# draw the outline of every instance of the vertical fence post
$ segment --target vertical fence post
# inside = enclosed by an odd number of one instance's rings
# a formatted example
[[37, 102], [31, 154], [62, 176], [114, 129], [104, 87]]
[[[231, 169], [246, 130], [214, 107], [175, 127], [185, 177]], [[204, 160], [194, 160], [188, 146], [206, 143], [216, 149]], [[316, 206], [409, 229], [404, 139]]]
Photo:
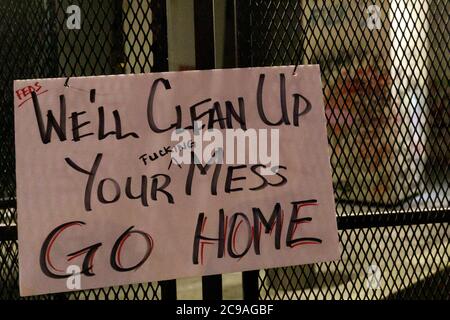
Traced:
[[164, 300], [176, 300], [177, 298], [176, 284], [176, 280], [170, 280], [166, 281], [160, 281], [159, 283], [161, 287], [161, 299]]
[[[167, 23], [167, 11], [166, 0], [158, 0], [154, 2], [151, 14], [152, 14], [152, 21], [157, 21], [159, 22], [153, 34], [153, 41], [154, 63], [152, 67], [152, 72], [159, 72], [168, 71], [168, 46]], [[177, 300], [177, 293], [176, 280], [168, 280], [166, 281], [160, 281], [159, 284], [161, 288], [161, 300]]]
[[166, 4], [167, 0], [158, 0], [156, 1], [152, 1], [153, 5], [152, 12], [152, 21], [158, 21], [158, 24], [154, 26], [153, 41], [152, 48], [154, 55], [154, 64], [152, 70], [154, 72], [159, 72], [168, 71], [169, 67], [168, 62], [168, 40], [167, 17], [167, 6]]
[[[194, 0], [194, 18], [195, 40], [195, 45], [196, 67], [198, 70], [213, 69], [215, 68], [215, 49], [214, 26], [214, 7], [213, 0]], [[202, 291], [204, 300], [222, 300], [222, 275], [213, 275], [202, 277]]]
[[194, 17], [195, 39], [196, 68], [199, 70], [214, 69], [215, 67], [215, 48], [214, 25], [214, 9], [213, 0], [194, 0]]
[[259, 271], [247, 271], [242, 273], [242, 274], [243, 296], [244, 300], [248, 300], [253, 301], [258, 300], [259, 297], [258, 278]]
[[[245, 1], [233, 0], [233, 17], [234, 44], [232, 47], [234, 50], [236, 67], [249, 67], [252, 65], [251, 58], [251, 51], [250, 47], [251, 43], [250, 38], [250, 19], [249, 12], [250, 14], [249, 2]], [[258, 300], [259, 296], [258, 277], [259, 271], [255, 270], [256, 271], [250, 271], [242, 272], [243, 299], [249, 301], [254, 301]], [[232, 9], [228, 8], [226, 9], [230, 10]]]
[[223, 68], [233, 68], [237, 67], [238, 60], [237, 53], [236, 21], [236, 5], [235, 0], [226, 0], [225, 7], [225, 26], [224, 43], [224, 47]]
[[235, 1], [235, 18], [236, 46], [237, 56], [236, 58], [238, 67], [253, 67], [253, 53], [251, 39], [251, 29], [252, 31], [250, 14], [251, 4], [249, 1]]

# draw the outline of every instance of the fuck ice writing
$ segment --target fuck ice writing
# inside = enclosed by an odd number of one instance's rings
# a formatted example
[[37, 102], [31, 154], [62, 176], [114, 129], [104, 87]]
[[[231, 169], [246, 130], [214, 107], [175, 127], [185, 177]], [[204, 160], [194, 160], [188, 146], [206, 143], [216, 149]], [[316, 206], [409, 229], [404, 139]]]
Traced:
[[[205, 230], [206, 219], [204, 211], [199, 213], [195, 230], [193, 229], [192, 264], [203, 263], [203, 245], [216, 245], [218, 259], [227, 256], [238, 259], [243, 257], [253, 248], [256, 255], [261, 254], [260, 241], [262, 233], [273, 235], [275, 249], [279, 249], [283, 246], [292, 248], [304, 244], [320, 244], [322, 239], [311, 237], [306, 238], [296, 235], [297, 225], [311, 221], [313, 217], [302, 215], [302, 207], [319, 205], [315, 199], [296, 199], [287, 204], [275, 203], [271, 212], [262, 212], [261, 208], [253, 207], [249, 213], [226, 213], [224, 209], [219, 209], [219, 225], [217, 234], [208, 234]], [[85, 187], [83, 191], [83, 207], [86, 212], [92, 211], [93, 202], [99, 205], [111, 205], [119, 201], [139, 201], [143, 207], [150, 207], [152, 201], [164, 201], [172, 205], [176, 205], [175, 195], [171, 192], [172, 179], [168, 173], [159, 173], [151, 176], [127, 177], [124, 181], [108, 176], [99, 176], [99, 169], [106, 160], [104, 154], [98, 153], [93, 156], [91, 164], [81, 163], [69, 156], [64, 159], [65, 163], [85, 181]], [[129, 128], [118, 110], [111, 111], [114, 122], [112, 126], [107, 125], [109, 117], [102, 106], [97, 107], [94, 122], [92, 111], [80, 111], [68, 113], [70, 109], [63, 94], [59, 98], [59, 120], [52, 110], [47, 110], [45, 118], [37, 93], [31, 92], [37, 127], [43, 144], [56, 143], [76, 143], [85, 139], [96, 139], [100, 141], [111, 139], [140, 139], [142, 133]], [[156, 95], [174, 94], [175, 90], [168, 79], [158, 78], [151, 83], [146, 111], [148, 129], [156, 135], [178, 129], [193, 130], [195, 121], [206, 120], [206, 128], [230, 129], [236, 127], [247, 130], [246, 111], [247, 105], [243, 97], [238, 97], [234, 100], [216, 101], [208, 97], [202, 97], [198, 102], [183, 108], [181, 103], [173, 107], [173, 121], [169, 123], [156, 123], [156, 112], [162, 112], [154, 102]], [[185, 196], [192, 196], [195, 192], [192, 187], [197, 179], [210, 178], [210, 194], [213, 196], [243, 191], [238, 182], [247, 179], [250, 175], [258, 178], [259, 183], [249, 187], [247, 191], [257, 192], [270, 188], [276, 188], [288, 184], [287, 167], [280, 165], [275, 176], [265, 176], [258, 171], [266, 166], [262, 164], [229, 166], [225, 167], [220, 164], [200, 164], [190, 163], [184, 183]], [[149, 259], [154, 248], [154, 242], [152, 236], [146, 232], [131, 226], [118, 235], [112, 249], [109, 262], [112, 268], [120, 273], [137, 269]], [[279, 79], [279, 115], [277, 119], [268, 119], [265, 110], [276, 106], [266, 106], [263, 99], [265, 75], [261, 74], [258, 81], [256, 93], [256, 108], [260, 119], [263, 124], [270, 127], [289, 126], [299, 126], [302, 118], [310, 112], [312, 105], [306, 97], [299, 93], [292, 93], [292, 105], [288, 106], [286, 88], [286, 76], [281, 73]], [[82, 227], [87, 223], [81, 220], [67, 222], [53, 229], [46, 238], [41, 248], [40, 265], [43, 273], [52, 278], [63, 278], [69, 276], [56, 270], [50, 260], [52, 246], [64, 232], [68, 232], [75, 226]], [[133, 265], [123, 266], [120, 262], [121, 249], [131, 235], [144, 238], [148, 247], [142, 258]], [[69, 261], [84, 254], [82, 273], [87, 276], [94, 276], [95, 253], [102, 247], [103, 242], [99, 242], [66, 255]], [[236, 248], [236, 236], [243, 237], [247, 240], [244, 248]], [[96, 93], [94, 88], [89, 91], [91, 105], [96, 103]], [[114, 191], [112, 195], [104, 193], [107, 186]], [[290, 212], [289, 217], [284, 218], [285, 212]], [[182, 110], [189, 110], [187, 117]], [[223, 185], [218, 185], [221, 180], [225, 181]], [[222, 175], [226, 179], [219, 179]]]

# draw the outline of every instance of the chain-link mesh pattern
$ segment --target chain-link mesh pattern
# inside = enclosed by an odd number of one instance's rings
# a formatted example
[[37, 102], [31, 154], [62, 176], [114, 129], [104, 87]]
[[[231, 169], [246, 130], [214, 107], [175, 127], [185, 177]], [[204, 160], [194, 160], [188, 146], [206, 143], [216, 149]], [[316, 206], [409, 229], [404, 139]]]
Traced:
[[447, 223], [444, 224], [429, 224], [408, 226], [384, 227], [366, 229], [344, 230], [340, 232], [340, 239], [342, 246], [341, 260], [337, 262], [316, 264], [307, 266], [272, 269], [259, 272], [260, 299], [396, 299], [400, 298], [429, 299], [450, 299], [450, 280], [448, 268], [449, 260], [448, 236], [450, 231]]
[[[338, 222], [345, 220], [345, 225], [341, 223], [340, 237], [342, 248], [341, 260], [337, 262], [261, 271], [259, 275], [260, 299], [325, 299], [450, 298], [449, 200], [450, 156], [449, 62], [450, 4], [444, 0], [381, 0], [377, 1], [287, 0], [252, 0], [240, 4], [237, 12], [238, 28], [239, 62], [240, 66], [257, 66], [320, 63], [324, 90], [333, 179], [337, 202]], [[442, 219], [431, 224], [429, 218], [438, 216]], [[371, 224], [375, 216], [381, 223]]]
[[[16, 221], [13, 101], [13, 79], [24, 79], [67, 76], [82, 76], [124, 73], [134, 73], [167, 70], [167, 42], [165, 1], [145, 0], [141, 1], [127, 0], [120, 1], [82, 0], [32, 0], [26, 1], [0, 0], [0, 122], [0, 299], [19, 299], [18, 286], [17, 234], [15, 227]], [[144, 284], [115, 287], [64, 294], [40, 296], [37, 299], [159, 299], [161, 295], [161, 286], [157, 283]], [[76, 15], [70, 5], [77, 5], [80, 10], [80, 21]], [[80, 29], [75, 29], [79, 21]]]

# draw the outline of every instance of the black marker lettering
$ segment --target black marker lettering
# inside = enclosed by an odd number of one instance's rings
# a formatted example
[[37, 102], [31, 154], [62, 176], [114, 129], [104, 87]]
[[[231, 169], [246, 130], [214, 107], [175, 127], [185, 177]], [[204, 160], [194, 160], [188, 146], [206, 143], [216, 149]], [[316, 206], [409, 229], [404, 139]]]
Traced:
[[99, 153], [97, 155], [90, 171], [88, 171], [82, 168], [75, 163], [68, 157], [65, 158], [65, 160], [69, 165], [70, 166], [77, 171], [85, 174], [88, 175], [87, 184], [86, 182], [84, 201], [85, 209], [86, 211], [90, 211], [92, 210], [91, 205], [91, 197], [92, 189], [96, 173], [102, 159], [103, 154]]
[[160, 133], [168, 131], [174, 128], [181, 128], [181, 107], [176, 105], [176, 113], [177, 119], [175, 123], [171, 124], [168, 128], [164, 129], [160, 129], [156, 124], [154, 118], [154, 100], [157, 87], [159, 83], [163, 84], [166, 90], [171, 89], [171, 86], [169, 80], [162, 78], [157, 78], [153, 83], [150, 92], [148, 100], [147, 111], [147, 118], [149, 126], [155, 133]]
[[40, 106], [38, 98], [36, 92], [32, 91], [31, 94], [34, 107], [35, 114], [41, 138], [43, 144], [48, 144], [51, 140], [51, 133], [53, 128], [61, 141], [66, 141], [66, 106], [64, 94], [60, 96], [60, 119], [59, 124], [56, 120], [51, 110], [48, 110], [47, 114], [47, 118], [48, 122], [45, 126], [44, 123]]

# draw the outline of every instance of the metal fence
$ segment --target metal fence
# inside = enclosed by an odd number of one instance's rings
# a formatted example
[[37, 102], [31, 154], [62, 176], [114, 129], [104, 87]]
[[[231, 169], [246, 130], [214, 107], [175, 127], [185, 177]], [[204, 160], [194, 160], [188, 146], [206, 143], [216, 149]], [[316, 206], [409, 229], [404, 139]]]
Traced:
[[[259, 0], [237, 1], [227, 0], [227, 21], [225, 41], [225, 67], [320, 63], [324, 90], [342, 256], [337, 262], [247, 272], [243, 272], [243, 294], [248, 299], [450, 299], [450, 209], [450, 176], [449, 31], [450, 3], [444, 0], [388, 0], [368, 1], [346, 0]], [[0, 156], [0, 298], [18, 299], [17, 242], [15, 200], [13, 104], [12, 79], [145, 72], [167, 70], [167, 39], [165, 1], [101, 0], [77, 1], [83, 12], [88, 12], [80, 30], [69, 30], [65, 24], [67, 1], [26, 1], [0, 0], [0, 59], [2, 63], [0, 77]], [[144, 284], [37, 297], [53, 299], [172, 299], [176, 294], [175, 281]], [[197, 69], [215, 68], [213, 0], [194, 0]], [[222, 289], [221, 276], [203, 278], [203, 295], [208, 298], [220, 298]]]
[[[0, 120], [0, 158], [0, 299], [19, 299], [18, 284], [18, 263], [16, 217], [13, 100], [13, 80], [65, 76], [96, 75], [158, 71], [168, 70], [167, 49], [167, 29], [165, 1], [115, 1], [91, 0], [87, 1], [51, 0], [34, 0], [26, 1], [0, 0]], [[132, 285], [76, 292], [69, 294], [50, 295], [35, 297], [41, 299], [162, 299], [168, 289], [173, 291], [173, 282]], [[69, 29], [70, 5], [77, 5], [82, 13], [81, 29]], [[77, 21], [71, 21], [75, 27]]]

